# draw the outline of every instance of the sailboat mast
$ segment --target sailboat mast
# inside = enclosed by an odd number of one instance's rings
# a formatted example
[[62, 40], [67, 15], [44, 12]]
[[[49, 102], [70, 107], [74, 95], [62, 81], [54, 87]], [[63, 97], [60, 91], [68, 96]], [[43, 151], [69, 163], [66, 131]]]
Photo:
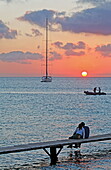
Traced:
[[45, 75], [46, 73], [46, 75], [42, 77], [42, 81], [40, 82], [52, 82], [52, 77], [48, 75], [48, 18], [46, 18], [46, 57], [45, 55], [46, 59], [46, 64], [45, 62], [46, 69]]
[[46, 18], [46, 79], [48, 76], [48, 18]]

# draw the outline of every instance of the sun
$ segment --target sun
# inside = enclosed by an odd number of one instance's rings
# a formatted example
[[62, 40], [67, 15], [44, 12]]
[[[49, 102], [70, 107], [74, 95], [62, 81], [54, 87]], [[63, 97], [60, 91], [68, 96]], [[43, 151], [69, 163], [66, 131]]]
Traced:
[[81, 75], [84, 77], [86, 77], [88, 75], [87, 71], [82, 71]]

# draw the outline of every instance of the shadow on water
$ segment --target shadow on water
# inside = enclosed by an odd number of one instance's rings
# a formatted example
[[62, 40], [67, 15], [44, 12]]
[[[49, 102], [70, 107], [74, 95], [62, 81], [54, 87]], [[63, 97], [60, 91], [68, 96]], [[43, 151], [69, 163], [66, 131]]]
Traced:
[[71, 151], [69, 154], [68, 158], [65, 160], [61, 161], [59, 165], [57, 166], [61, 169], [62, 166], [63, 168], [64, 169], [77, 169], [82, 170], [89, 169], [93, 170], [91, 169], [97, 170], [95, 169], [101, 168], [105, 170], [108, 169], [110, 169], [111, 157], [111, 150], [103, 150], [99, 151], [95, 152], [97, 153], [87, 154], [81, 154], [80, 151], [76, 151], [76, 154], [75, 151]]

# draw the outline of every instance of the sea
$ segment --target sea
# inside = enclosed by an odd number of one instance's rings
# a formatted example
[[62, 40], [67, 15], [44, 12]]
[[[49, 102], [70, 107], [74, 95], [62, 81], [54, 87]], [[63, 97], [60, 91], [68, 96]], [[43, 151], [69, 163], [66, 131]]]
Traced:
[[[47, 83], [41, 81], [41, 77], [1, 77], [0, 80], [0, 147], [10, 146], [30, 143], [51, 141], [55, 140], [68, 139], [73, 133], [75, 129], [80, 122], [84, 121], [86, 125], [90, 127], [90, 136], [97, 135], [106, 134], [111, 133], [111, 77], [92, 78], [86, 77], [76, 78], [78, 77], [54, 77], [52, 81]], [[80, 149], [81, 157], [77, 159], [75, 156], [75, 148], [68, 148], [65, 145], [62, 150], [58, 156], [58, 161], [56, 165], [50, 166], [50, 160], [49, 156], [43, 149], [16, 153], [12, 153], [0, 155], [0, 170], [69, 170], [111, 170], [111, 140], [107, 141], [95, 142], [90, 143], [82, 144]], [[101, 87], [101, 91], [106, 92], [106, 95], [89, 95], [83, 94], [85, 90], [89, 91], [93, 91], [93, 87]]]

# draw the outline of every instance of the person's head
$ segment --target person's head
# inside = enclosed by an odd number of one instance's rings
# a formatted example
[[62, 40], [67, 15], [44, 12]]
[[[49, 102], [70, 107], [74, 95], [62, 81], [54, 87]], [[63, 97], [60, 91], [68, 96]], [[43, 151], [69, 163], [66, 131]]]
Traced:
[[81, 122], [82, 127], [86, 126], [85, 125], [85, 123], [83, 122]]
[[83, 127], [81, 123], [78, 125], [79, 130], [80, 129], [82, 129], [82, 127]]

